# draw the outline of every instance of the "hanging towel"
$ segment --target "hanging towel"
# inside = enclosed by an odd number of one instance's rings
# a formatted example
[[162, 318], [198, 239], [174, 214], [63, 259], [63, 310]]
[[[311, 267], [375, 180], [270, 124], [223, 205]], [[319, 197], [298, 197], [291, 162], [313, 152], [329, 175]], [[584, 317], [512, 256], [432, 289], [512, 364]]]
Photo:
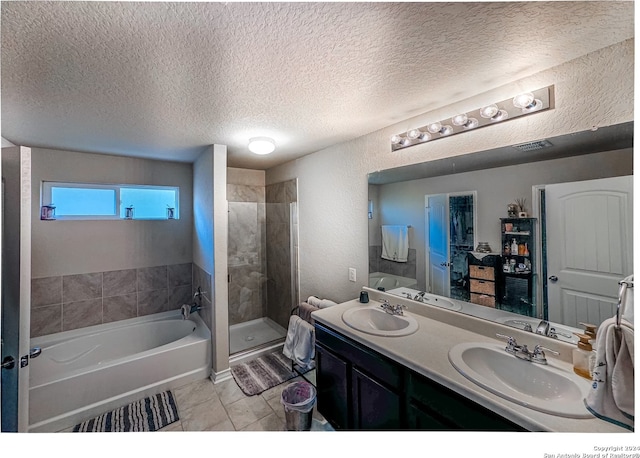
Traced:
[[398, 262], [407, 262], [408, 252], [408, 226], [402, 226], [382, 225], [382, 258]]
[[305, 321], [297, 315], [293, 315], [290, 317], [287, 335], [283, 349], [283, 354], [290, 359], [303, 370], [309, 370], [315, 368], [315, 331], [313, 326]]
[[311, 315], [312, 312], [319, 310], [319, 308], [315, 306], [309, 304], [303, 301], [299, 306], [299, 316], [305, 321], [312, 325], [316, 322]]
[[322, 308], [326, 308], [332, 306], [337, 305], [337, 303], [328, 299], [324, 299], [320, 300], [318, 307], [322, 309]]
[[318, 307], [320, 306], [321, 299], [315, 296], [309, 296], [308, 300], [307, 298], [307, 303], [313, 306]]
[[307, 299], [307, 303], [315, 307], [321, 308], [325, 308], [330, 306], [337, 305], [337, 303], [331, 300], [327, 299], [321, 299], [315, 296], [311, 296]]
[[584, 401], [585, 405], [590, 412], [599, 418], [633, 431], [634, 424], [634, 330], [632, 325], [622, 318], [618, 329], [616, 325], [615, 317], [604, 321], [599, 327], [596, 340], [596, 365], [594, 371], [592, 387]]

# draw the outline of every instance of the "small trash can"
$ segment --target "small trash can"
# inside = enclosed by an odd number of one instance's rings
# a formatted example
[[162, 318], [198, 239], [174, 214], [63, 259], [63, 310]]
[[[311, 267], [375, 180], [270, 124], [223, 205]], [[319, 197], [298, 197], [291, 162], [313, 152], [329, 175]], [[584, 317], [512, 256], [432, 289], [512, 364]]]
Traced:
[[309, 431], [311, 427], [313, 410], [316, 400], [316, 388], [311, 384], [304, 381], [299, 381], [287, 385], [282, 392], [281, 401], [284, 406], [286, 421], [286, 429], [289, 431]]

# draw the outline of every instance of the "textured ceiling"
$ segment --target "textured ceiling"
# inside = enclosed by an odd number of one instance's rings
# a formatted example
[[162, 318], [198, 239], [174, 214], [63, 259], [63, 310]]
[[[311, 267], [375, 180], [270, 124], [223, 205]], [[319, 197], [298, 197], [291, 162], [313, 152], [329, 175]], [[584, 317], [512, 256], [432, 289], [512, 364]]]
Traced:
[[[634, 29], [634, 2], [360, 3], [307, 3], [19, 2], [2, 2], [1, 86], [2, 136], [14, 144], [192, 162], [206, 146], [214, 143], [228, 145], [230, 167], [264, 169], [379, 129], [427, 111], [475, 95], [633, 37]], [[254, 156], [245, 147], [250, 136], [272, 136], [277, 142], [277, 151], [268, 156]]]

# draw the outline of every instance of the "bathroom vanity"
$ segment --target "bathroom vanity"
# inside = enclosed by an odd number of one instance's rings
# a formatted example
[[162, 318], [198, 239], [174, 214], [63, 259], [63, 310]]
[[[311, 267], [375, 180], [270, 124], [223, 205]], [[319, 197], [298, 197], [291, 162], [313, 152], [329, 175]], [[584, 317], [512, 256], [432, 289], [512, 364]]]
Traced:
[[[484, 388], [465, 376], [453, 366], [451, 350], [465, 343], [497, 350], [507, 363], [530, 365], [535, 363], [519, 360], [502, 352], [507, 342], [498, 338], [496, 334], [508, 335], [532, 348], [539, 343], [546, 346], [550, 369], [567, 375], [580, 398], [589, 391], [590, 382], [572, 373], [571, 358], [572, 345], [529, 333], [497, 323], [459, 314], [446, 309], [366, 288], [371, 299], [366, 305], [354, 300], [314, 312], [316, 335], [318, 410], [337, 430], [427, 430], [628, 432], [622, 428], [596, 418], [574, 400], [572, 410], [549, 413], [545, 404], [562, 407], [563, 398], [532, 407], [512, 400]], [[373, 312], [361, 314], [372, 328], [359, 327], [342, 317], [356, 316], [351, 309], [379, 308], [384, 300], [402, 306], [405, 317], [380, 316], [384, 323], [378, 324]], [[402, 328], [401, 319], [416, 321], [418, 329], [406, 335], [389, 334], [376, 328]], [[517, 373], [528, 373], [527, 366], [521, 366]], [[551, 352], [559, 352], [558, 356], [551, 357]]]

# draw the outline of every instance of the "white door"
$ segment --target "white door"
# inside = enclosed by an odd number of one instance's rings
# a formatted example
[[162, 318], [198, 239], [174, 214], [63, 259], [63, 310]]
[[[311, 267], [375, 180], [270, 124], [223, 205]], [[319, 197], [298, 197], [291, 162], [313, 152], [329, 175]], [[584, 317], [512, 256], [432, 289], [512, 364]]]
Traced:
[[449, 296], [450, 287], [449, 258], [449, 211], [448, 198], [446, 194], [426, 196], [426, 239], [428, 244], [427, 249], [427, 291], [431, 293], [447, 297]]
[[618, 282], [633, 272], [632, 191], [632, 176], [620, 177], [551, 185], [545, 186], [547, 257], [547, 279], [549, 320], [577, 327], [581, 321], [598, 325], [603, 321], [615, 315], [618, 297]]
[[28, 390], [29, 386], [30, 316], [31, 242], [31, 149], [22, 147], [2, 148], [1, 156], [2, 172], [2, 193], [1, 197], [2, 233], [1, 241], [2, 261], [1, 303], [0, 312], [2, 348], [2, 363], [0, 389], [0, 411], [2, 432], [13, 431], [24, 432], [28, 431]]

